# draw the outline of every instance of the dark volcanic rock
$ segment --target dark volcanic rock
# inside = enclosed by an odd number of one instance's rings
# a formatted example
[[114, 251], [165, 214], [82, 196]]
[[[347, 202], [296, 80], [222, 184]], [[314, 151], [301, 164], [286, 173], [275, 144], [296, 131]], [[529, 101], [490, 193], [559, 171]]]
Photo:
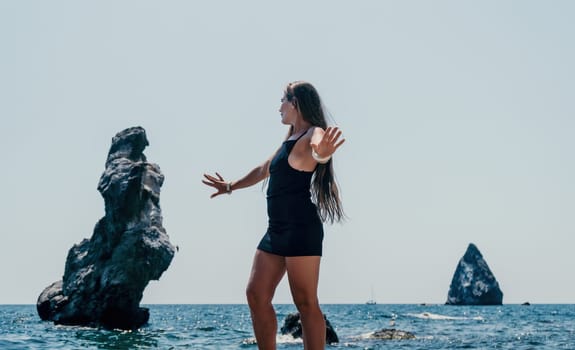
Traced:
[[164, 178], [158, 166], [148, 162], [142, 152], [148, 144], [144, 128], [138, 127], [125, 129], [113, 138], [106, 164], [106, 168], [99, 181], [98, 189], [105, 201], [105, 216], [98, 221], [91, 238], [74, 245], [68, 252], [63, 279], [48, 286], [40, 295], [37, 302], [37, 310], [41, 319], [53, 321], [58, 324], [127, 329], [136, 329], [147, 323], [149, 316], [148, 309], [139, 306], [145, 288], [150, 280], [158, 280], [170, 264], [175, 251], [163, 226], [159, 201], [160, 191]]
[[459, 262], [453, 277], [450, 287], [446, 304], [453, 305], [502, 305], [503, 294], [499, 287], [498, 283], [481, 254], [475, 245], [470, 243], [466, 252]]
[[[295, 338], [302, 338], [302, 328], [299, 313], [292, 313], [287, 315], [284, 321], [284, 324], [281, 328], [281, 334], [289, 334]], [[329, 344], [338, 343], [339, 341], [338, 337], [335, 331], [326, 316], [324, 314], [324, 318], [326, 323], [326, 343]]]

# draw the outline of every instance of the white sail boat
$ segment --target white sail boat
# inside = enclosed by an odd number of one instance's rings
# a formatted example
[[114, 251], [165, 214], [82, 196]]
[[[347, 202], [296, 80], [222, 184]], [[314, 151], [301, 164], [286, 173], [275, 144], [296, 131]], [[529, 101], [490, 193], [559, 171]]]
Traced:
[[373, 305], [377, 304], [376, 299], [375, 301], [373, 290], [373, 285], [371, 288], [371, 298], [365, 303], [368, 305]]

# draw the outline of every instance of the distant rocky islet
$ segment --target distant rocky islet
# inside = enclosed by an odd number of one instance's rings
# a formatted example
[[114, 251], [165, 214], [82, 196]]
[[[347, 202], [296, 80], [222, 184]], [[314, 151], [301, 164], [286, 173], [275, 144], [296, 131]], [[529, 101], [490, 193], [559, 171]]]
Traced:
[[448, 305], [501, 305], [503, 301], [503, 293], [500, 288], [499, 284], [479, 250], [474, 243], [470, 243], [465, 253], [459, 262], [456, 269], [451, 282], [446, 303]]

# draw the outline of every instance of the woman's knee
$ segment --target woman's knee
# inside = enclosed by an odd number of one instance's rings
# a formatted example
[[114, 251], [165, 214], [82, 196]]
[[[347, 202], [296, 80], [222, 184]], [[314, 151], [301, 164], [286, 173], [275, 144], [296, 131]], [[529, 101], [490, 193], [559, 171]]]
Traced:
[[306, 314], [310, 312], [315, 312], [320, 310], [319, 303], [317, 296], [313, 295], [313, 296], [293, 296], [294, 303], [297, 309], [300, 314]]
[[271, 304], [273, 296], [273, 293], [270, 294], [269, 292], [257, 287], [252, 284], [248, 284], [245, 292], [247, 301], [249, 306], [253, 308], [254, 307]]

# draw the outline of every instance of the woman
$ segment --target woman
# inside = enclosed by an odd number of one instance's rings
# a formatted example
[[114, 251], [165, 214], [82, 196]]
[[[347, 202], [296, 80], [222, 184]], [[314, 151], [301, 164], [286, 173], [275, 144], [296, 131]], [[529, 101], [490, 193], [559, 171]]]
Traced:
[[323, 221], [341, 221], [344, 215], [335, 181], [331, 156], [345, 142], [338, 127], [328, 127], [319, 95], [314, 87], [306, 82], [298, 81], [287, 85], [279, 110], [283, 124], [290, 125], [288, 136], [273, 156], [238, 180], [229, 182], [217, 173], [213, 176], [205, 173], [203, 183], [216, 189], [211, 198], [253, 185], [269, 177], [267, 193], [267, 202], [269, 222], [268, 228], [256, 251], [246, 292], [256, 339], [259, 349], [276, 349], [277, 318], [271, 302], [277, 286], [286, 272], [292, 296], [301, 318], [304, 345], [305, 349], [324, 349], [326, 328], [324, 318], [318, 302], [317, 292], [323, 236]]

